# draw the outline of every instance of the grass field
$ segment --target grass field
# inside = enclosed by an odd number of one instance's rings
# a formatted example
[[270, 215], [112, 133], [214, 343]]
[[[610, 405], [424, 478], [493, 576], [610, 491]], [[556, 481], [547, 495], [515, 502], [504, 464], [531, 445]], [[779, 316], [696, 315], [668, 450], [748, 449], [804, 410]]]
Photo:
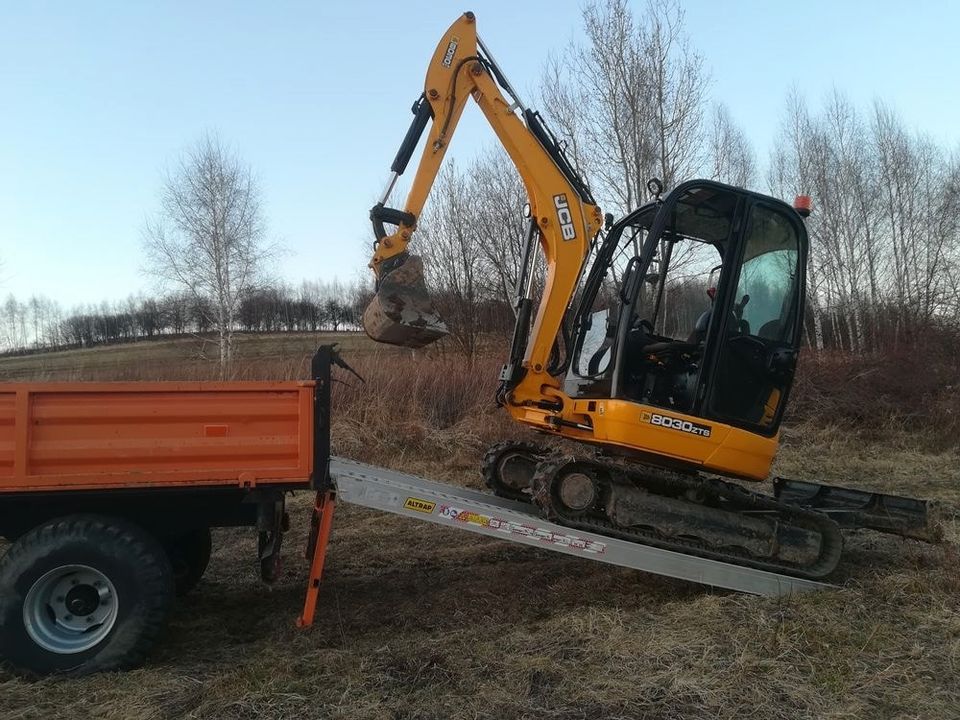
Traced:
[[[347, 506], [338, 508], [317, 624], [305, 632], [293, 627], [303, 598], [307, 567], [300, 558], [311, 501], [305, 493], [294, 500], [284, 576], [271, 588], [257, 582], [253, 532], [241, 530], [216, 531], [216, 552], [203, 582], [174, 611], [167, 636], [144, 668], [125, 674], [27, 683], [0, 672], [0, 718], [553, 718], [958, 718], [960, 711], [960, 580], [957, 521], [948, 523], [948, 543], [936, 547], [868, 533], [850, 534], [835, 590], [778, 600], [739, 595], [503, 543]], [[488, 444], [517, 432], [491, 402], [497, 359], [480, 361], [473, 376], [461, 372], [457, 358], [376, 349], [359, 337], [337, 337], [368, 383], [338, 385], [334, 413], [335, 453], [477, 488], [479, 458]], [[955, 443], [945, 448], [901, 430], [831, 426], [815, 418], [796, 419], [786, 430], [775, 473], [934, 498], [960, 507], [960, 456]], [[0, 380], [212, 377], [216, 372], [196, 341], [179, 340], [0, 360]], [[237, 377], [306, 377], [314, 336], [241, 337]]]

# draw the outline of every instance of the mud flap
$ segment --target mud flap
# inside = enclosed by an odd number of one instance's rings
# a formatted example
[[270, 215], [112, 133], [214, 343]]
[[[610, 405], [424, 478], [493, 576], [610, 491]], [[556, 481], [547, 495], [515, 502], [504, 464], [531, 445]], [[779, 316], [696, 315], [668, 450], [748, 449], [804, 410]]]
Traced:
[[775, 498], [783, 502], [818, 511], [827, 515], [845, 529], [869, 529], [933, 543], [941, 542], [944, 532], [936, 503], [929, 501], [778, 477], [774, 479]]
[[422, 347], [447, 335], [449, 331], [434, 308], [425, 285], [422, 260], [419, 256], [409, 255], [404, 262], [381, 277], [376, 294], [364, 312], [362, 322], [366, 332], [374, 341], [414, 348]]

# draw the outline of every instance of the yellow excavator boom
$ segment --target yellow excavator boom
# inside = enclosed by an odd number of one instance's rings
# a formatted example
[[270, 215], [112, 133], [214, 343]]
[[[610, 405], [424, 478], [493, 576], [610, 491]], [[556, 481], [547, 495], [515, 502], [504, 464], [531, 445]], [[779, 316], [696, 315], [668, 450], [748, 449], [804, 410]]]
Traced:
[[[531, 232], [536, 232], [547, 265], [543, 298], [535, 316], [523, 360], [524, 376], [513, 392], [515, 404], [550, 403], [552, 395], [558, 392], [559, 382], [547, 372], [548, 361], [568, 303], [572, 296], [592, 238], [601, 227], [603, 214], [536, 114], [524, 106], [478, 37], [474, 14], [467, 12], [452, 24], [440, 41], [429, 63], [423, 95], [414, 108], [415, 118], [391, 168], [392, 174], [381, 201], [370, 211], [377, 239], [370, 265], [377, 278], [377, 294], [362, 318], [365, 329], [374, 340], [418, 348], [443, 336], [447, 330], [431, 307], [423, 282], [422, 263], [407, 251], [418, 221], [468, 99], [473, 98], [517, 169], [528, 194], [532, 221]], [[423, 152], [402, 210], [385, 207], [390, 194], [428, 123], [430, 127]], [[397, 226], [391, 234], [384, 231], [384, 222]]]

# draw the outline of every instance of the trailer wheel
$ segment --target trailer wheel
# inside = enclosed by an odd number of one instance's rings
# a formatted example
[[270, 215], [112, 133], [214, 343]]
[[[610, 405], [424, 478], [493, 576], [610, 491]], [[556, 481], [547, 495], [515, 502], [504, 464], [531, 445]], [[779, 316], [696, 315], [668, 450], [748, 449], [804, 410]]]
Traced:
[[171, 564], [175, 586], [176, 596], [182, 596], [194, 589], [203, 576], [210, 560], [212, 547], [212, 541], [210, 529], [205, 527], [192, 530], [177, 536], [165, 537], [161, 541]]
[[14, 669], [26, 675], [65, 673], [77, 675], [101, 671], [128, 669], [142, 662], [164, 626], [175, 590], [170, 563], [158, 541], [134, 524], [115, 518], [91, 515], [76, 515], [50, 521], [23, 535], [0, 561], [0, 652]]

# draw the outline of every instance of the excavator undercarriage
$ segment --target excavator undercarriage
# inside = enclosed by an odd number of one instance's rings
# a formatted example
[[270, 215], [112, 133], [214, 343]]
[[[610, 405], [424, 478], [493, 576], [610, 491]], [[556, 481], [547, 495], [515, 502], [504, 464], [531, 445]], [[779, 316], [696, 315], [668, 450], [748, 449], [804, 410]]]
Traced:
[[927, 502], [907, 498], [777, 478], [774, 496], [757, 493], [733, 482], [692, 472], [684, 473], [604, 455], [589, 457], [553, 452], [526, 442], [504, 442], [490, 448], [481, 469], [487, 486], [500, 496], [533, 503], [546, 519], [568, 527], [733, 564], [814, 579], [825, 578], [838, 566], [843, 546], [842, 529], [871, 529], [930, 542], [941, 540], [941, 528]]

